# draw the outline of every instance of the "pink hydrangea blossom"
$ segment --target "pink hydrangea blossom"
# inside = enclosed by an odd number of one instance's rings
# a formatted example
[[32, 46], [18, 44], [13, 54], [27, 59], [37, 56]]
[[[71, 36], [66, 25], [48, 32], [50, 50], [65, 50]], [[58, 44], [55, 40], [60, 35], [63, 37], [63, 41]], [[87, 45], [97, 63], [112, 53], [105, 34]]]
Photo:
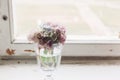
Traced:
[[45, 47], [51, 48], [53, 44], [60, 44], [58, 43], [63, 44], [64, 44], [64, 43], [66, 39], [66, 32], [65, 27], [61, 26], [62, 25], [55, 24], [48, 22], [46, 23], [44, 23], [41, 27], [40, 25], [41, 30], [37, 30], [30, 32], [29, 37], [28, 35], [28, 40], [31, 41], [35, 42], [33, 43], [37, 43], [40, 45], [38, 46]]

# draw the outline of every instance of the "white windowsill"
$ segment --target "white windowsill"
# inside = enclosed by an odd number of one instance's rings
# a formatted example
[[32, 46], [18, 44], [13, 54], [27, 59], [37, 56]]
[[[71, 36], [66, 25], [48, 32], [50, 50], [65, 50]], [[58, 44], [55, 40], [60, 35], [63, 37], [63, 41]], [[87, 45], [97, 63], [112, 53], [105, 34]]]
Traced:
[[[113, 36], [115, 37], [104, 37], [90, 36], [72, 36], [71, 35], [67, 36], [66, 44], [67, 42], [67, 44], [74, 43], [88, 44], [120, 44], [120, 38]], [[15, 37], [15, 39], [13, 39], [12, 43], [31, 43], [33, 42], [29, 42], [25, 36], [20, 36], [22, 37]]]
[[[85, 65], [75, 64], [77, 65], [73, 64], [74, 65], [70, 64], [69, 65], [67, 64], [62, 64], [55, 73], [54, 76], [55, 79], [53, 80], [120, 80], [120, 75], [119, 77], [120, 71], [120, 65]], [[6, 64], [2, 65], [0, 65], [0, 75], [3, 75], [1, 76], [0, 76], [0, 80], [43, 80], [43, 74], [40, 72], [38, 67], [37, 64], [33, 63], [27, 64], [16, 64], [13, 62], [7, 63], [10, 61], [7, 61]]]

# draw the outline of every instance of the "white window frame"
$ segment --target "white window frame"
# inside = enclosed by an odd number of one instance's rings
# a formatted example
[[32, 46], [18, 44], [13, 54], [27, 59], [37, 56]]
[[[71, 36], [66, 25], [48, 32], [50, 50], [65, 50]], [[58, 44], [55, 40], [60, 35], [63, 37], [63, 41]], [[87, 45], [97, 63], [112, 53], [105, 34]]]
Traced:
[[[13, 31], [13, 27], [14, 27], [13, 23], [13, 19], [12, 16], [13, 18], [12, 11], [11, 0], [0, 0], [0, 55], [5, 56], [9, 56], [9, 52], [13, 53], [15, 53], [11, 56], [35, 56], [34, 51], [33, 51], [35, 46], [31, 43], [27, 42], [23, 40], [24, 41], [20, 40], [14, 40], [13, 35], [14, 34]], [[73, 39], [68, 39], [65, 44], [65, 45], [63, 49], [62, 55], [65, 56], [120, 56], [120, 42], [119, 38], [118, 40], [81, 40], [77, 39], [71, 40]], [[8, 16], [8, 18], [5, 22], [2, 18], [3, 14], [4, 15]], [[13, 52], [12, 51], [13, 49]]]

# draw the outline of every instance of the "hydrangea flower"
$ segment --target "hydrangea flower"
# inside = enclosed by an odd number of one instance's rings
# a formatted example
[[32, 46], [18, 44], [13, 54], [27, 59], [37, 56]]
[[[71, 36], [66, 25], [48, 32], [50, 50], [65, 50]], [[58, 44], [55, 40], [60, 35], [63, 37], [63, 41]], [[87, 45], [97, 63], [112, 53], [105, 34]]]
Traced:
[[31, 32], [28, 37], [29, 42], [30, 41], [33, 41], [34, 43], [38, 43], [38, 44], [40, 47], [51, 48], [53, 44], [60, 44], [58, 43], [63, 44], [64, 44], [66, 39], [66, 32], [65, 27], [64, 27], [60, 25], [55, 24], [47, 22], [48, 23], [45, 23], [39, 26], [40, 27], [40, 31], [39, 29]]

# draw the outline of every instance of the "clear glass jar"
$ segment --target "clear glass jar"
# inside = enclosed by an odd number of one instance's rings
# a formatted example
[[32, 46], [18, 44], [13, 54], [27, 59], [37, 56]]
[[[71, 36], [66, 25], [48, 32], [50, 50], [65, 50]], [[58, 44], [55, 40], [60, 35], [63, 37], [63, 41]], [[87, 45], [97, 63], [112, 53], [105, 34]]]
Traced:
[[48, 49], [49, 48], [39, 48], [41, 49], [37, 48], [36, 54], [37, 52], [37, 57], [38, 65], [39, 65], [41, 70], [45, 72], [46, 74], [45, 80], [53, 80], [51, 76], [52, 75], [51, 71], [52, 72], [60, 65], [61, 59], [62, 44], [53, 44], [53, 46], [52, 47]]

